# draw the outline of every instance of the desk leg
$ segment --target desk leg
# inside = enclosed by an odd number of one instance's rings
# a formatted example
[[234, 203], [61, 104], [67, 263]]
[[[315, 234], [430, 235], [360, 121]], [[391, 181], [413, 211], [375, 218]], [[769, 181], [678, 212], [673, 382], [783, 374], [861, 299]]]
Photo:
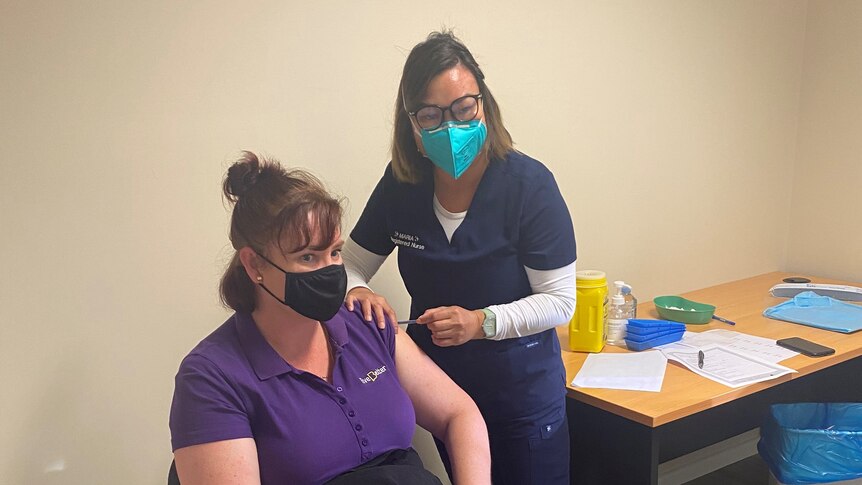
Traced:
[[570, 475], [572, 484], [594, 484], [598, 485], [635, 484], [657, 485], [659, 452], [658, 437], [654, 429], [588, 405], [568, 397], [567, 408], [571, 444]]

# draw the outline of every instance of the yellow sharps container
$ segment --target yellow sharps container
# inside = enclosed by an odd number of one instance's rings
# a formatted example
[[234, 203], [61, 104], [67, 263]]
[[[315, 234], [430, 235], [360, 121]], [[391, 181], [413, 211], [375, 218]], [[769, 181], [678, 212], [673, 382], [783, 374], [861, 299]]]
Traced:
[[593, 270], [576, 271], [576, 288], [577, 294], [576, 309], [573, 317], [569, 324], [569, 345], [571, 350], [585, 352], [601, 352], [605, 343], [605, 327], [608, 288], [605, 272]]

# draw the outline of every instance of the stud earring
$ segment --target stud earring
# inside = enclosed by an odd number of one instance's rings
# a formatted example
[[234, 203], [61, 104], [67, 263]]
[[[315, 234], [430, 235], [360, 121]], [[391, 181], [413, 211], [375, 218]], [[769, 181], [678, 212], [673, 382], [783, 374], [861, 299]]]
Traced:
[[260, 275], [259, 274], [256, 278], [257, 282], [262, 282], [263, 280], [262, 276]]

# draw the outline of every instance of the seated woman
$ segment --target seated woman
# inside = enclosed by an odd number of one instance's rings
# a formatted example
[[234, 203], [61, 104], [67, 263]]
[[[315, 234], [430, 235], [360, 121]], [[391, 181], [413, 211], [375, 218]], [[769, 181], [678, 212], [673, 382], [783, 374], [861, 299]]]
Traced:
[[236, 311], [227, 321], [197, 345], [183, 361], [177, 374], [170, 423], [176, 465], [182, 485], [322, 483], [376, 483], [367, 477], [383, 476], [393, 483], [437, 483], [410, 446], [416, 422], [444, 442], [452, 458], [454, 480], [458, 483], [490, 483], [490, 459], [486, 426], [475, 404], [403, 333], [390, 324], [381, 329], [364, 322], [359, 312], [348, 311], [343, 305], [347, 279], [341, 259], [341, 206], [313, 176], [301, 171], [285, 171], [277, 162], [259, 159], [247, 151], [229, 170], [223, 184], [224, 196], [234, 204], [229, 237], [236, 251], [220, 284], [222, 301]]

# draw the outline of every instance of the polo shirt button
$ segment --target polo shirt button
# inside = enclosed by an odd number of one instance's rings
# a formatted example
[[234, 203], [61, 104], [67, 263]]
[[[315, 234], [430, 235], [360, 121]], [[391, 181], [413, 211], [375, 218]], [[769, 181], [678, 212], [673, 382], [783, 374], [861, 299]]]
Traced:
[[355, 417], [355, 411], [351, 410], [348, 412], [348, 416], [351, 417]]
[[342, 397], [343, 398], [339, 398], [339, 403], [343, 405], [344, 404], [346, 403], [346, 399]]
[[343, 390], [343, 388], [339, 386], [337, 388], [336, 386], [336, 390], [339, 392], [342, 392]]
[[361, 444], [361, 445], [365, 447], [366, 446], [368, 446], [368, 440], [366, 439], [362, 439]]
[[361, 424], [356, 424], [355, 426], [355, 430], [357, 431], [361, 431], [363, 428]]

